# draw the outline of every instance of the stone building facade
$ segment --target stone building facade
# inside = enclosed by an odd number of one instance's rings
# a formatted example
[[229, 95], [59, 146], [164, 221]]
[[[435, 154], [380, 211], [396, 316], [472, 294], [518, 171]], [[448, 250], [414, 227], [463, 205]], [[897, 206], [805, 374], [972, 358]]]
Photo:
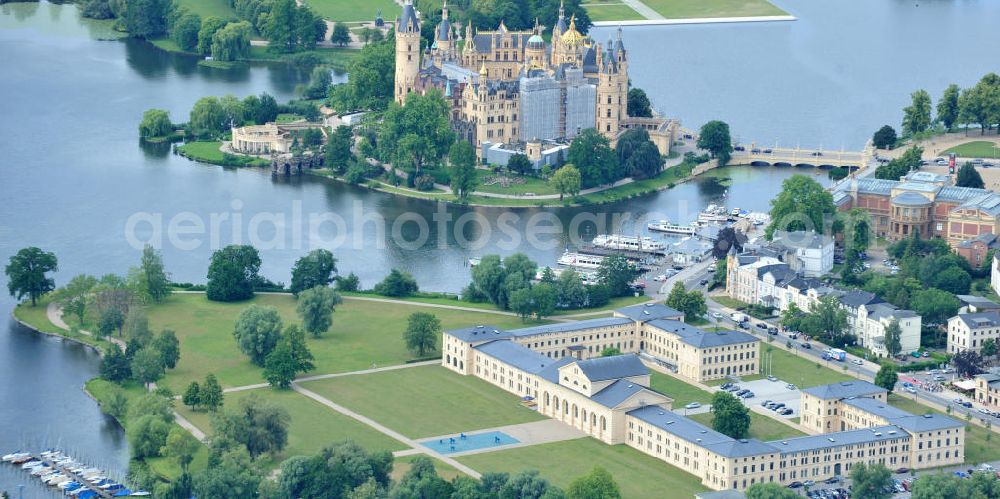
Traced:
[[475, 31], [470, 24], [465, 27], [461, 51], [457, 49], [460, 29], [449, 21], [447, 3], [442, 10], [442, 22], [435, 28], [433, 44], [422, 53], [419, 46], [420, 16], [408, 0], [396, 22], [396, 52], [395, 101], [402, 104], [409, 93], [438, 88], [453, 103], [452, 122], [462, 137], [473, 144], [481, 160], [486, 149], [497, 144], [511, 145], [532, 141], [556, 140], [569, 141], [583, 129], [594, 128], [613, 143], [629, 128], [646, 128], [663, 156], [669, 154], [678, 125], [675, 121], [659, 118], [629, 118], [627, 106], [629, 83], [628, 73], [629, 61], [620, 29], [616, 38], [602, 44], [578, 31], [574, 18], [566, 19], [561, 5], [549, 44], [541, 37], [545, 29], [537, 24], [532, 30], [509, 30], [502, 21], [495, 31]]

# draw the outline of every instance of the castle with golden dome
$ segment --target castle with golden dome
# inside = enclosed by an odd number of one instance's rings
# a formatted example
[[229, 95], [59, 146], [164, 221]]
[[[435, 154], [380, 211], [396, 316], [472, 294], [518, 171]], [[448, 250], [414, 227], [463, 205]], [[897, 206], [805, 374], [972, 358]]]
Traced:
[[667, 154], [677, 126], [675, 122], [659, 118], [628, 118], [629, 61], [619, 28], [617, 37], [603, 45], [577, 30], [574, 17], [566, 19], [562, 4], [548, 44], [544, 39], [542, 25], [523, 31], [509, 30], [502, 21], [495, 31], [477, 31], [469, 24], [465, 26], [460, 49], [459, 28], [450, 23], [446, 1], [442, 9], [442, 20], [435, 29], [433, 44], [421, 52], [421, 21], [411, 2], [407, 0], [395, 25], [396, 48], [395, 101], [403, 105], [408, 94], [438, 87], [452, 106], [452, 124], [462, 137], [474, 145], [480, 158], [486, 158], [491, 149], [524, 152], [539, 166], [542, 144], [566, 143], [586, 128], [594, 128], [613, 143], [624, 130], [634, 127], [646, 128], [662, 153]]

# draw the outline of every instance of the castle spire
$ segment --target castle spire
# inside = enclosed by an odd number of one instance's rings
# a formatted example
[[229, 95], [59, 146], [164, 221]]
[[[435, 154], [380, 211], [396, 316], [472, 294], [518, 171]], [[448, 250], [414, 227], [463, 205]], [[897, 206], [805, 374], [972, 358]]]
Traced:
[[[444, 20], [448, 20], [448, 13], [447, 0], [444, 0], [442, 8], [442, 19]], [[620, 26], [619, 28], [619, 39], [620, 37]]]

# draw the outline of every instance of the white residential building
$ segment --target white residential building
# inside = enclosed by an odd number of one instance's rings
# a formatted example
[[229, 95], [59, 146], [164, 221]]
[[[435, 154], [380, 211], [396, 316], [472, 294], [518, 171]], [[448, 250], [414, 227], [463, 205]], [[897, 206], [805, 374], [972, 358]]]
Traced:
[[824, 296], [833, 295], [847, 312], [849, 332], [857, 338], [858, 343], [879, 356], [887, 356], [888, 352], [884, 345], [886, 327], [894, 321], [899, 324], [901, 331], [900, 340], [901, 352], [915, 351], [920, 348], [921, 317], [912, 311], [900, 309], [867, 292], [839, 290], [814, 279], [801, 277], [788, 265], [770, 256], [760, 256], [749, 254], [736, 255], [731, 254], [727, 264], [727, 292], [730, 297], [747, 303], [758, 304], [784, 311], [793, 303], [801, 310], [808, 311]]
[[995, 342], [1000, 335], [1000, 312], [991, 309], [991, 311], [971, 313], [961, 313], [948, 320], [947, 352], [952, 354], [967, 350], [971, 350], [980, 354], [984, 340], [993, 339]]
[[991, 273], [991, 281], [990, 279], [991, 287], [994, 292], [1000, 294], [1000, 252], [996, 252], [998, 253], [994, 253], [994, 257], [992, 262]]
[[818, 277], [829, 273], [832, 269], [834, 262], [834, 241], [832, 237], [811, 231], [776, 231], [771, 242], [773, 248], [783, 253], [783, 260], [796, 272], [808, 277]]

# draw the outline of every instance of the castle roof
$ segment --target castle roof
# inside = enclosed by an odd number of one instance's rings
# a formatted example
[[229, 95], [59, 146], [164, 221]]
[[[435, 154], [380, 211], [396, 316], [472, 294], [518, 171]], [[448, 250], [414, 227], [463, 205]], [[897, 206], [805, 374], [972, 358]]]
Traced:
[[419, 20], [411, 0], [406, 0], [399, 18], [398, 17], [396, 28], [397, 32], [420, 32]]

